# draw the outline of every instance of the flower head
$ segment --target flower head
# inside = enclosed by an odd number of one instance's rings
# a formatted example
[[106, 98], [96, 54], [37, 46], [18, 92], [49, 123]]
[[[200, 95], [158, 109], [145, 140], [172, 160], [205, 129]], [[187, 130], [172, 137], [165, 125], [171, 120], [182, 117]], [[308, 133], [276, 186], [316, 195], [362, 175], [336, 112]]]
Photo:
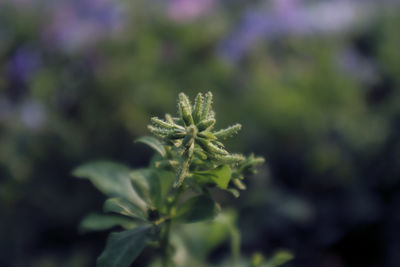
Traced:
[[178, 117], [173, 117], [166, 113], [165, 120], [154, 117], [151, 120], [153, 124], [148, 126], [149, 130], [156, 136], [160, 138], [165, 142], [173, 145], [178, 148], [180, 154], [187, 163], [178, 173], [178, 185], [182, 182], [194, 156], [213, 165], [230, 164], [236, 164], [246, 159], [243, 155], [229, 153], [221, 141], [236, 134], [241, 129], [241, 125], [237, 124], [221, 130], [215, 131], [214, 128], [216, 122], [214, 111], [211, 109], [213, 96], [210, 91], [204, 95], [200, 93], [196, 96], [193, 106], [185, 93], [179, 93], [178, 110]]

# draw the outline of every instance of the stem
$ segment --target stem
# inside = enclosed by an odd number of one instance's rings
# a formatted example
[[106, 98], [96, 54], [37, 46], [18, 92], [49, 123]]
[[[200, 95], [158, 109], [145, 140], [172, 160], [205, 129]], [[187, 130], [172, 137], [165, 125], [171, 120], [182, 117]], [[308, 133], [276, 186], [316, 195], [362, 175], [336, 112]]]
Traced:
[[[183, 145], [185, 149], [182, 156], [183, 160], [179, 169], [178, 170], [176, 180], [172, 188], [173, 190], [173, 198], [169, 205], [167, 205], [167, 213], [169, 218], [173, 218], [175, 212], [175, 208], [180, 197], [184, 189], [183, 181], [185, 177], [188, 173], [190, 165], [194, 150], [194, 139], [197, 133], [197, 129], [194, 125], [190, 125], [192, 126], [188, 127], [189, 135], [187, 135], [183, 141]], [[165, 223], [165, 227], [160, 243], [162, 251], [162, 267], [169, 267], [171, 262], [170, 257], [170, 248], [169, 239], [172, 221], [172, 219], [168, 219]], [[190, 115], [191, 120], [191, 124], [193, 124], [193, 120]], [[182, 108], [182, 113], [186, 112]]]
[[175, 212], [175, 207], [183, 191], [183, 186], [179, 186], [175, 191], [175, 194], [173, 199], [168, 207], [168, 217], [169, 217], [165, 222], [164, 226], [165, 224], [164, 230], [161, 236], [160, 244], [162, 256], [162, 266], [164, 267], [168, 267], [172, 266], [170, 258], [171, 258], [170, 244], [169, 240], [170, 236], [170, 232], [172, 224], [172, 220], [171, 219], [173, 216], [172, 212]]
[[231, 241], [231, 247], [232, 261], [232, 265], [233, 267], [237, 267], [239, 265], [240, 251], [240, 233], [236, 226], [232, 226], [230, 227]]
[[187, 129], [188, 132], [186, 136], [182, 141], [182, 145], [184, 149], [182, 156], [183, 161], [182, 164], [178, 170], [177, 174], [177, 178], [174, 184], [174, 187], [177, 188], [182, 187], [182, 185], [183, 181], [188, 173], [191, 161], [193, 156], [194, 150], [194, 145], [195, 137], [197, 133], [197, 129], [195, 125], [190, 125]]
[[162, 266], [165, 267], [169, 267], [170, 265], [170, 256], [169, 238], [171, 226], [171, 221], [170, 219], [165, 222], [165, 226], [163, 234], [160, 242], [162, 252]]

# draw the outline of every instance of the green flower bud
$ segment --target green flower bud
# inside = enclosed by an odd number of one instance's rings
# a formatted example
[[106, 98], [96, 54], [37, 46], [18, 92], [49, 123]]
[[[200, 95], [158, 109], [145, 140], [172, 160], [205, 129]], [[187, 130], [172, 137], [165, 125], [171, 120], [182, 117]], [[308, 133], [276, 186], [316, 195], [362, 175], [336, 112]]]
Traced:
[[196, 148], [195, 146], [194, 153], [198, 158], [199, 158], [203, 160], [206, 160], [208, 158], [206, 154], [199, 148]]
[[202, 94], [200, 93], [199, 92], [195, 99], [195, 101], [193, 113], [193, 119], [195, 123], [198, 123], [200, 120], [202, 112], [203, 98]]
[[190, 102], [188, 98], [184, 93], [180, 93], [179, 96], [179, 102], [187, 109], [189, 113], [192, 113], [191, 106]]
[[194, 142], [194, 137], [189, 135], [186, 135], [182, 142], [182, 146], [186, 148], [190, 147]]
[[184, 104], [180, 103], [179, 106], [181, 110], [182, 118], [186, 126], [189, 126], [194, 124], [194, 122], [191, 114], [188, 108], [183, 105]]
[[174, 124], [174, 121], [171, 115], [170, 114], [166, 114], [165, 117], [167, 122], [171, 124]]
[[203, 120], [197, 124], [197, 127], [199, 131], [202, 131], [207, 130], [211, 128], [215, 125], [216, 120], [214, 119], [205, 119], [207, 120]]
[[221, 155], [216, 154], [212, 156], [216, 157], [215, 158], [223, 163], [228, 164], [237, 164], [245, 160], [245, 158], [244, 156], [240, 154], [237, 154]]
[[178, 104], [182, 118], [186, 126], [189, 126], [194, 124], [190, 102], [186, 95], [182, 93], [180, 93], [179, 96], [179, 102]]
[[160, 128], [149, 125], [148, 128], [153, 134], [157, 136], [162, 138], [179, 139], [185, 137], [185, 132], [181, 130], [177, 129], [172, 129]]
[[163, 128], [155, 127], [151, 125], [148, 125], [148, 129], [155, 135], [163, 138], [174, 132], [174, 129], [167, 129]]
[[202, 111], [200, 119], [201, 120], [207, 119], [211, 110], [212, 100], [213, 96], [211, 92], [207, 92], [209, 93], [206, 93], [202, 108]]
[[204, 139], [208, 139], [212, 141], [217, 140], [217, 139], [211, 132], [203, 131], [199, 133], [198, 134], [197, 136]]
[[234, 135], [238, 133], [238, 132], [241, 128], [241, 124], [236, 124], [234, 125], [229, 127], [225, 129], [223, 129], [213, 133], [217, 138], [221, 139], [225, 139]]
[[152, 117], [151, 120], [154, 125], [158, 127], [164, 128], [168, 128], [171, 129], [175, 128], [174, 124], [166, 122], [157, 118], [158, 117]]
[[246, 186], [241, 180], [237, 179], [233, 179], [232, 181], [233, 183], [237, 188], [241, 190], [245, 190], [246, 188]]
[[208, 153], [212, 155], [215, 154], [226, 155], [230, 154], [227, 151], [219, 147], [208, 140], [202, 139], [203, 138], [198, 138], [199, 144], [203, 149], [204, 150]]

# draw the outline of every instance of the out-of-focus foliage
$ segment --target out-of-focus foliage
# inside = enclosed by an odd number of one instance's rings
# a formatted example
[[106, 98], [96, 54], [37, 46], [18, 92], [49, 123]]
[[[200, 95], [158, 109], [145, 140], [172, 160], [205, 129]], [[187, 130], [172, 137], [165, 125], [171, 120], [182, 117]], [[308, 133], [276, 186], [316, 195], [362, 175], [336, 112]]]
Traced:
[[[92, 209], [101, 210], [102, 197], [87, 183], [71, 179], [70, 170], [84, 161], [99, 159], [115, 159], [137, 167], [147, 164], [152, 152], [144, 146], [132, 146], [132, 139], [143, 134], [150, 116], [174, 109], [177, 92], [182, 91], [194, 98], [194, 92], [212, 90], [217, 102], [218, 128], [240, 120], [247, 131], [230, 144], [232, 150], [252, 151], [267, 156], [268, 167], [249, 183], [247, 192], [238, 200], [221, 194], [221, 201], [238, 208], [238, 222], [243, 233], [242, 246], [245, 257], [250, 258], [254, 251], [260, 251], [268, 259], [278, 248], [286, 248], [296, 254], [291, 266], [399, 266], [400, 151], [400, 60], [399, 9], [394, 1], [347, 1], [324, 8], [322, 1], [200, 1], [192, 0], [148, 1], [21, 1], [3, 1], [0, 5], [0, 211], [0, 266], [91, 266], [102, 249], [106, 234], [79, 234], [76, 230], [80, 220]], [[211, 250], [210, 262], [219, 262], [229, 250], [229, 243], [223, 242]], [[145, 267], [152, 252], [145, 252], [138, 260]], [[278, 28], [275, 21], [286, 21]]]

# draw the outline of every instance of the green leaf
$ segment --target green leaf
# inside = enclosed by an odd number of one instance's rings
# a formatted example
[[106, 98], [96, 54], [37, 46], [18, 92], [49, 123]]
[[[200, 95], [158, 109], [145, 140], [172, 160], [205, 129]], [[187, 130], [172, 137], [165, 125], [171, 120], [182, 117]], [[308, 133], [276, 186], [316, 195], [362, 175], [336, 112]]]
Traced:
[[200, 195], [191, 198], [184, 203], [179, 207], [178, 207], [175, 219], [179, 221], [182, 221], [187, 223], [191, 223], [205, 220], [209, 220], [213, 218], [217, 215], [218, 211], [217, 206], [214, 200], [208, 195]]
[[157, 170], [157, 175], [160, 181], [160, 201], [163, 202], [167, 196], [170, 189], [175, 179], [175, 173], [171, 171], [165, 171], [159, 170], [158, 172]]
[[166, 151], [162, 143], [157, 139], [153, 137], [148, 136], [144, 136], [139, 138], [134, 142], [136, 143], [138, 142], [146, 144], [158, 152], [163, 157], [167, 156], [166, 155]]
[[[188, 256], [192, 259], [197, 258], [200, 262], [204, 262], [213, 250], [219, 246], [224, 242], [229, 240], [231, 235], [231, 231], [236, 219], [236, 214], [230, 212], [220, 212], [213, 221], [208, 221], [182, 225], [176, 230], [175, 235], [177, 235], [183, 239], [185, 248], [192, 255]], [[182, 266], [189, 266], [187, 263]]]
[[151, 205], [152, 201], [150, 193], [150, 187], [149, 178], [153, 170], [149, 169], [139, 169], [132, 171], [130, 174], [130, 178], [132, 182], [133, 186], [135, 190], [141, 198]]
[[113, 212], [117, 213], [137, 219], [143, 220], [147, 221], [147, 216], [139, 207], [132, 203], [124, 199], [120, 198], [110, 198], [112, 199], [107, 199], [105, 203], [104, 204], [104, 211], [107, 212]]
[[146, 204], [138, 195], [135, 191], [132, 186], [131, 180], [129, 176], [131, 171], [127, 166], [117, 163], [110, 162], [104, 161], [94, 162], [85, 164], [77, 168], [73, 171], [73, 175], [77, 176], [79, 178], [86, 178], [90, 180], [96, 188], [106, 195], [112, 197], [118, 197], [126, 199], [134, 203], [138, 206], [144, 211], [146, 210]]
[[109, 229], [118, 226], [120, 226], [126, 229], [130, 229], [137, 225], [136, 223], [129, 219], [120, 216], [110, 215], [99, 214], [95, 213], [88, 214], [81, 222], [79, 227], [79, 231], [83, 233], [93, 231], [101, 231]]
[[282, 265], [292, 260], [294, 257], [292, 253], [286, 250], [282, 250], [275, 252], [275, 253], [267, 262], [267, 266], [272, 267], [277, 267]]
[[130, 173], [130, 177], [133, 185], [135, 189], [142, 198], [146, 200], [149, 204], [158, 209], [162, 209], [164, 201], [169, 190], [174, 180], [175, 176], [173, 172], [155, 169], [139, 169], [141, 170], [136, 170]]
[[231, 178], [231, 170], [229, 166], [227, 165], [223, 165], [214, 169], [205, 171], [199, 171], [193, 172], [193, 174], [192, 178], [201, 183], [211, 183], [215, 184], [222, 189], [227, 189], [229, 182]]
[[129, 267], [132, 263], [142, 251], [146, 245], [146, 243], [149, 238], [149, 234], [151, 227], [150, 225], [136, 227], [136, 228], [127, 231], [116, 233], [111, 233], [109, 237], [104, 251], [97, 260], [97, 267]]
[[251, 267], [261, 267], [263, 265], [264, 257], [261, 253], [257, 252], [253, 254], [250, 261], [251, 265]]

